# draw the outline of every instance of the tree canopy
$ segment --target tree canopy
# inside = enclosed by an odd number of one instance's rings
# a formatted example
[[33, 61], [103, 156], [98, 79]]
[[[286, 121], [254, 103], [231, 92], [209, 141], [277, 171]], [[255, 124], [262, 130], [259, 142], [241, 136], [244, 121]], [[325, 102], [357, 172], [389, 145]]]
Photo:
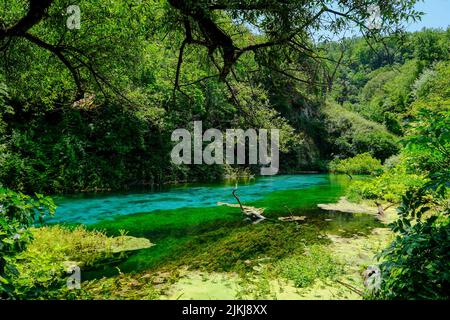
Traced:
[[[92, 84], [123, 94], [123, 89], [115, 78], [111, 79], [113, 71], [134, 69], [143, 51], [130, 43], [156, 41], [152, 36], [157, 32], [164, 32], [172, 37], [179, 49], [173, 80], [174, 90], [182, 87], [183, 62], [194, 52], [208, 60], [213, 67], [204, 77], [216, 77], [225, 83], [238, 63], [245, 59], [241, 56], [251, 53], [257, 56], [256, 60], [260, 65], [267, 61], [263, 56], [283, 55], [283, 49], [288, 47], [290, 52], [295, 51], [298, 55], [320, 61], [322, 57], [311, 43], [311, 39], [318, 35], [320, 41], [325, 41], [352, 27], [357, 27], [367, 38], [379, 38], [398, 31], [403, 20], [419, 18], [419, 13], [414, 10], [416, 0], [402, 1], [378, 1], [382, 22], [378, 29], [371, 29], [369, 24], [373, 14], [369, 8], [375, 3], [371, 0], [361, 1], [302, 0], [290, 1], [200, 1], [156, 0], [125, 3], [120, 1], [99, 2], [83, 0], [80, 4], [82, 28], [71, 32], [66, 28], [66, 9], [70, 3], [64, 0], [28, 1], [17, 0], [6, 3], [3, 7], [0, 33], [1, 51], [21, 50], [23, 54], [17, 62], [4, 59], [3, 63], [11, 69], [19, 63], [24, 67], [35, 58], [45, 59], [48, 53], [59, 61], [58, 69], [64, 68], [71, 77], [75, 99], [80, 99]], [[295, 70], [273, 66], [277, 71], [292, 78], [308, 81], [297, 76]], [[192, 46], [198, 49], [187, 50]]]

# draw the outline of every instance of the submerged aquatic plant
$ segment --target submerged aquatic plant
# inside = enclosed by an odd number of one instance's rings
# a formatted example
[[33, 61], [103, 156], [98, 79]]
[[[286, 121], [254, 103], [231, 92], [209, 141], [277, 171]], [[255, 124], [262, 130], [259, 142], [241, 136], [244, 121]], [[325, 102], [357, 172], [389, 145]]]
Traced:
[[313, 245], [307, 249], [304, 254], [291, 256], [282, 260], [277, 263], [276, 268], [280, 275], [294, 282], [295, 286], [302, 288], [311, 285], [317, 279], [331, 279], [338, 275], [342, 270], [339, 264], [323, 246]]

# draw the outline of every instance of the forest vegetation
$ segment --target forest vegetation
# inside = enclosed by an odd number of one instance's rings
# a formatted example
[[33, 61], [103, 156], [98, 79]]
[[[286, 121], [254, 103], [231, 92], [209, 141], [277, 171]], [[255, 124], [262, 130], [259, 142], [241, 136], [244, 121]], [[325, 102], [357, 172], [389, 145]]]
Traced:
[[[362, 34], [339, 40], [329, 36], [323, 30], [338, 34], [347, 28], [361, 25], [369, 16], [359, 4], [371, 1], [339, 1], [342, 5], [337, 9], [328, 1], [183, 1], [179, 0], [121, 1], [80, 1], [82, 16], [80, 30], [67, 29], [65, 10], [71, 3], [65, 0], [26, 1], [13, 0], [0, 5], [0, 297], [7, 299], [75, 298], [80, 299], [157, 299], [159, 294], [151, 282], [127, 273], [87, 282], [80, 292], [65, 289], [64, 261], [76, 261], [86, 266], [122, 257], [111, 249], [111, 243], [126, 235], [80, 226], [38, 226], [39, 219], [54, 215], [56, 207], [51, 196], [84, 192], [126, 191], [138, 188], [157, 190], [168, 183], [220, 181], [230, 174], [258, 175], [259, 167], [252, 165], [175, 165], [170, 161], [171, 133], [178, 128], [192, 129], [194, 121], [202, 121], [205, 128], [280, 128], [280, 174], [314, 172], [343, 174], [350, 181], [345, 196], [352, 202], [397, 208], [397, 216], [389, 225], [394, 235], [389, 244], [377, 253], [382, 279], [379, 291], [363, 293], [366, 299], [450, 299], [450, 228], [448, 191], [450, 178], [450, 29], [426, 29], [416, 32], [402, 32], [395, 29], [402, 21], [419, 18], [420, 14], [413, 9], [415, 1], [400, 1], [399, 5], [382, 2], [383, 26], [377, 32], [362, 28]], [[176, 268], [187, 264], [200, 270], [235, 272], [242, 275], [250, 273], [244, 261], [258, 257], [252, 250], [259, 250], [279, 260], [265, 270], [292, 280], [297, 287], [306, 287], [316, 280], [341, 273], [330, 252], [324, 249], [325, 240], [316, 236], [311, 227], [290, 225], [281, 232], [277, 224], [259, 227], [248, 226], [230, 233], [225, 230], [190, 240], [187, 245], [191, 252], [165, 266]], [[293, 240], [308, 239], [312, 244], [306, 256]], [[264, 237], [268, 240], [255, 249], [255, 242]], [[235, 247], [237, 252], [231, 256], [226, 248]], [[106, 250], [97, 250], [99, 242]], [[214, 249], [216, 257], [207, 257]]]

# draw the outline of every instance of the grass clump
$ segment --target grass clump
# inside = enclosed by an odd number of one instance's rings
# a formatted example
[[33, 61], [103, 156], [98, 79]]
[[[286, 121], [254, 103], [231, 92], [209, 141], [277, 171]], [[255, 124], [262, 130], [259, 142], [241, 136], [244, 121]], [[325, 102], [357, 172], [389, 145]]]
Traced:
[[323, 246], [317, 245], [312, 245], [301, 255], [296, 255], [282, 259], [276, 265], [276, 271], [283, 277], [293, 281], [296, 287], [303, 288], [309, 286], [317, 279], [328, 279], [333, 278], [339, 274], [341, 270], [340, 266], [331, 255]]
[[37, 228], [33, 230], [34, 241], [27, 247], [27, 249], [21, 257], [22, 260], [33, 260], [33, 258], [38, 258], [41, 253], [52, 257], [55, 262], [66, 261], [72, 261], [76, 262], [80, 265], [87, 266], [92, 266], [96, 261], [108, 258], [112, 255], [112, 250], [116, 242], [113, 238], [109, 237], [100, 231], [94, 230], [88, 230], [83, 226], [78, 226], [74, 228], [68, 228], [58, 225], [54, 225], [56, 226]]
[[32, 229], [34, 240], [27, 246], [26, 250], [20, 253], [11, 260], [11, 268], [7, 271], [13, 285], [15, 296], [21, 299], [69, 299], [76, 298], [84, 291], [67, 289], [67, 272], [68, 262], [81, 267], [83, 276], [83, 271], [116, 257], [114, 250], [121, 243], [121, 237], [115, 238], [109, 237], [102, 232], [93, 230], [88, 230], [81, 226], [74, 228], [68, 228], [61, 226], [52, 226]]
[[370, 153], [362, 153], [364, 154], [359, 154], [351, 158], [343, 159], [336, 159], [330, 162], [329, 167], [330, 171], [334, 173], [341, 173], [349, 175], [349, 176], [358, 174], [377, 175], [383, 172], [383, 167], [380, 160], [373, 158]]

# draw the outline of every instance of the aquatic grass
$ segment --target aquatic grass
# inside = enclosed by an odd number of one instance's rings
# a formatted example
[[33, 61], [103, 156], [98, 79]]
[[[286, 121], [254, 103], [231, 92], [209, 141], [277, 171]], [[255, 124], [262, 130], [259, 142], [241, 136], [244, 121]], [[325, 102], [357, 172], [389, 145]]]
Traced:
[[108, 234], [117, 235], [122, 229], [127, 231], [129, 235], [144, 237], [149, 237], [155, 240], [168, 237], [182, 237], [198, 233], [202, 231], [203, 225], [208, 225], [215, 224], [219, 225], [228, 221], [240, 221], [242, 216], [238, 208], [218, 207], [206, 208], [188, 208], [130, 215], [119, 217], [112, 221], [105, 221], [89, 226], [92, 229], [96, 229], [105, 230]]
[[168, 265], [178, 266], [187, 265], [191, 268], [207, 271], [232, 272], [245, 273], [252, 270], [254, 266], [264, 261], [274, 261], [296, 253], [300, 254], [306, 244], [320, 243], [324, 244], [330, 241], [322, 236], [315, 225], [303, 225], [297, 226], [291, 223], [278, 223], [266, 222], [255, 225], [249, 225], [236, 229], [223, 228], [196, 236], [186, 242], [180, 251], [174, 254], [174, 258]]
[[24, 251], [20, 253], [11, 260], [12, 267], [7, 271], [11, 273], [10, 278], [14, 286], [16, 297], [22, 299], [35, 299], [74, 298], [79, 292], [70, 292], [66, 284], [66, 273], [67, 265], [71, 263], [81, 267], [83, 271], [93, 266], [115, 258], [120, 258], [114, 252], [114, 248], [121, 240], [108, 237], [103, 232], [88, 230], [81, 226], [71, 229], [60, 226], [50, 226], [52, 227], [32, 228], [34, 238]]
[[121, 274], [115, 277], [96, 279], [84, 282], [79, 294], [76, 298], [79, 299], [107, 300], [155, 300], [160, 298], [160, 291], [154, 285], [149, 277], [135, 275], [133, 274]]
[[[328, 212], [318, 209], [316, 204], [336, 201], [343, 193], [349, 181], [346, 176], [329, 176], [325, 179], [323, 184], [304, 187], [300, 182], [291, 186], [297, 189], [269, 192], [260, 200], [252, 202], [246, 200], [245, 192], [241, 198], [246, 205], [266, 208], [266, 215], [273, 220], [254, 225], [245, 222], [239, 208], [231, 208], [223, 206], [196, 208], [186, 208], [118, 216], [113, 220], [105, 220], [88, 226], [89, 229], [103, 230], [109, 235], [119, 235], [121, 230], [126, 230], [128, 235], [146, 238], [157, 245], [129, 255], [126, 260], [114, 266], [101, 266], [96, 270], [85, 273], [85, 279], [97, 278], [104, 275], [113, 276], [120, 272], [137, 272], [145, 270], [174, 269], [184, 266], [207, 271], [229, 271], [241, 273], [251, 271], [259, 259], [271, 259], [275, 261], [296, 253], [300, 254], [305, 246], [318, 243], [326, 243], [325, 233], [331, 233], [343, 236], [351, 236], [356, 233], [366, 232], [377, 225], [374, 217]], [[308, 216], [306, 220], [300, 224], [277, 221], [277, 217], [291, 214]], [[198, 196], [206, 196], [200, 191], [196, 191]]]
[[324, 246], [312, 245], [307, 248], [303, 254], [295, 254], [280, 261], [276, 265], [276, 270], [281, 276], [294, 282], [295, 286], [302, 288], [309, 286], [317, 279], [325, 280], [326, 279], [331, 279], [338, 275], [343, 270], [339, 263], [335, 260]]
[[318, 185], [312, 185], [307, 188], [302, 188], [272, 192], [266, 195], [263, 199], [249, 202], [248, 205], [266, 208], [266, 213], [277, 215], [285, 215], [289, 214], [289, 209], [293, 210], [298, 209], [302, 210], [309, 209], [315, 209], [319, 203], [332, 203], [339, 199], [345, 191], [349, 184], [349, 180], [347, 177], [340, 175], [328, 175], [326, 178], [326, 183]]

